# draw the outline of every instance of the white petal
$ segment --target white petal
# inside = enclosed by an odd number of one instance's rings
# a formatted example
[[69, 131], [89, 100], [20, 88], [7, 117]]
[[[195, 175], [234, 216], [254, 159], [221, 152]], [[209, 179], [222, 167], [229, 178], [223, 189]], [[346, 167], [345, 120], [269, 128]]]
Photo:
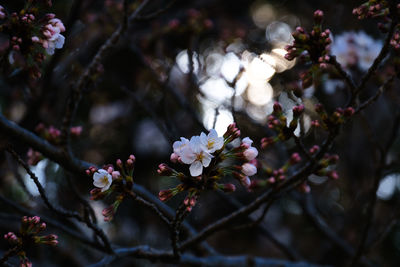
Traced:
[[207, 146], [208, 140], [208, 139], [205, 133], [202, 132], [200, 135], [200, 141], [202, 145]]
[[218, 150], [222, 148], [224, 143], [224, 141], [223, 137], [220, 137], [216, 139], [215, 142], [214, 146], [215, 150]]
[[103, 192], [109, 189], [111, 185], [111, 182], [107, 183], [101, 190], [101, 192]]
[[253, 142], [249, 137], [244, 137], [246, 138], [243, 138], [242, 142], [247, 144], [251, 146]]
[[203, 166], [201, 162], [197, 161], [196, 161], [192, 163], [189, 169], [190, 171], [191, 176], [197, 176], [201, 175], [203, 170]]
[[58, 37], [55, 41], [55, 48], [60, 49], [63, 47], [65, 41], [65, 37], [63, 35], [59, 34], [58, 33]]
[[206, 153], [203, 158], [202, 160], [202, 164], [204, 167], [208, 167], [211, 161], [213, 156], [209, 155], [211, 154]]
[[209, 138], [215, 138], [213, 139], [218, 138], [218, 134], [215, 129], [211, 129], [208, 135]]
[[186, 164], [190, 164], [194, 162], [196, 158], [196, 156], [192, 150], [191, 147], [187, 146], [183, 148], [180, 154], [181, 160], [181, 161]]
[[98, 180], [94, 180], [93, 184], [94, 186], [100, 188], [102, 188], [106, 185], [102, 182], [104, 181]]
[[204, 149], [200, 141], [200, 137], [198, 136], [193, 136], [190, 141], [189, 145], [192, 150], [195, 154], [199, 154], [200, 152], [204, 150]]

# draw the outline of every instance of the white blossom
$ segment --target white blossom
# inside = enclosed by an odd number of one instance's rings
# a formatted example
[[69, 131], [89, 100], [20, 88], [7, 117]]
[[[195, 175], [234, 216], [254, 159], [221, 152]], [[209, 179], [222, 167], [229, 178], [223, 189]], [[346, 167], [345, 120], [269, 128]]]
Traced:
[[101, 188], [102, 193], [103, 192], [109, 189], [111, 185], [112, 181], [112, 176], [106, 170], [102, 169], [101, 169], [94, 173], [93, 178], [93, 185], [99, 188]]
[[211, 129], [208, 135], [202, 132], [200, 136], [200, 141], [201, 143], [209, 153], [212, 153], [222, 148], [224, 143], [224, 138], [222, 137], [218, 137], [218, 134], [215, 129]]
[[54, 50], [62, 48], [64, 44], [65, 40], [65, 37], [60, 33], [65, 31], [65, 28], [63, 24], [60, 19], [54, 18], [50, 20], [49, 21], [49, 22], [44, 28], [43, 34], [47, 39], [43, 41], [42, 46], [46, 49], [46, 53], [50, 55], [54, 54]]
[[183, 137], [181, 137], [181, 141], [176, 141], [173, 143], [173, 147], [174, 153], [175, 153], [179, 156], [181, 156], [183, 149], [189, 145], [189, 140]]
[[193, 136], [190, 141], [189, 144], [184, 146], [181, 152], [181, 161], [186, 164], [191, 164], [189, 169], [192, 176], [197, 176], [201, 175], [203, 171], [203, 167], [208, 167], [213, 157], [208, 151], [205, 151], [199, 136]]
[[359, 69], [365, 71], [372, 65], [374, 60], [378, 55], [383, 45], [381, 40], [375, 40], [365, 33], [363, 32], [345, 32], [337, 36], [335, 36], [334, 41], [331, 47], [332, 54], [336, 56], [338, 62], [344, 67], [349, 67], [357, 65]]

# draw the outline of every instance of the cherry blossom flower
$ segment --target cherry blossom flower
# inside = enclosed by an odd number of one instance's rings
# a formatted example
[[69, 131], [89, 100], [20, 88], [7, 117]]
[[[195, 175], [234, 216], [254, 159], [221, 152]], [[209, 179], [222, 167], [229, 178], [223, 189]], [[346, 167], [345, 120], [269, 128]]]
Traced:
[[218, 134], [215, 129], [211, 129], [208, 135], [202, 132], [200, 135], [200, 141], [201, 143], [209, 153], [212, 153], [222, 148], [224, 143], [224, 138], [222, 137], [218, 137]]
[[175, 141], [173, 144], [174, 153], [176, 154], [180, 157], [184, 148], [188, 146], [189, 144], [189, 140], [183, 137], [181, 137], [181, 141]]
[[42, 42], [43, 47], [46, 49], [47, 54], [51, 55], [54, 54], [54, 50], [62, 48], [64, 44], [65, 38], [62, 34], [59, 33], [66, 31], [65, 30], [65, 28], [61, 20], [60, 20], [56, 18], [53, 18], [48, 21], [48, 24], [44, 26], [43, 34], [47, 39]]
[[199, 136], [193, 136], [190, 141], [188, 146], [185, 146], [182, 151], [181, 158], [182, 162], [186, 164], [191, 164], [190, 168], [189, 168], [191, 176], [197, 176], [201, 175], [204, 167], [208, 167], [213, 157], [211, 154], [204, 150], [204, 149]]
[[101, 192], [103, 192], [109, 189], [111, 185], [112, 181], [112, 175], [107, 172], [106, 170], [102, 169], [99, 170], [93, 174], [93, 185], [99, 188], [101, 188]]

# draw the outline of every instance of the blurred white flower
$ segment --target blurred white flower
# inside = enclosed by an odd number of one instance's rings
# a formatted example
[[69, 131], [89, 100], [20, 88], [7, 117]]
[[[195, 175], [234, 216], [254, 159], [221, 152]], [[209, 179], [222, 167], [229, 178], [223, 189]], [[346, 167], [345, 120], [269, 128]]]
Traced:
[[356, 33], [354, 32], [345, 32], [341, 34], [334, 37], [333, 43], [331, 47], [331, 53], [336, 56], [337, 60], [343, 67], [347, 68], [357, 66], [360, 70], [365, 71], [371, 66], [374, 60], [378, 55], [383, 45], [382, 40], [375, 40], [365, 33], [361, 32]]

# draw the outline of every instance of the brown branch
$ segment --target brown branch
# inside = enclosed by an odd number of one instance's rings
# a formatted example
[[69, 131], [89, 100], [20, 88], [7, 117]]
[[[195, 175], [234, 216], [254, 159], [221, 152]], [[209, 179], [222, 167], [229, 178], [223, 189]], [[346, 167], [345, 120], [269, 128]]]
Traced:
[[34, 216], [38, 216], [49, 225], [55, 228], [60, 230], [75, 239], [83, 243], [103, 252], [108, 252], [101, 244], [92, 241], [87, 238], [84, 234], [80, 232], [76, 232], [75, 230], [71, 229], [58, 221], [44, 215], [31, 210], [32, 209], [27, 209], [5, 197], [0, 194], [0, 201], [7, 205], [11, 207], [16, 211], [23, 215]]
[[338, 72], [340, 76], [344, 79], [348, 87], [350, 88], [351, 93], [352, 97], [353, 95], [357, 90], [357, 88], [354, 82], [351, 77], [342, 67], [339, 62], [338, 63], [335, 56], [330, 56], [329, 63], [333, 65]]
[[176, 211], [176, 214], [174, 219], [171, 224], [171, 243], [173, 250], [174, 257], [180, 258], [180, 252], [178, 244], [179, 241], [180, 227], [185, 217], [188, 213], [186, 209], [186, 205], [182, 202], [181, 204]]
[[377, 202], [377, 194], [376, 194], [384, 169], [388, 153], [391, 147], [396, 139], [399, 129], [400, 125], [400, 112], [397, 112], [395, 119], [393, 124], [391, 133], [389, 137], [388, 142], [384, 148], [381, 152], [381, 159], [378, 165], [376, 170], [372, 188], [369, 194], [369, 199], [372, 199], [368, 204], [366, 211], [366, 221], [358, 247], [354, 257], [351, 262], [350, 266], [357, 266], [359, 260], [364, 252], [368, 236], [369, 231], [371, 227], [374, 214], [375, 207]]
[[[395, 30], [397, 23], [397, 16], [395, 16], [392, 20], [388, 33], [383, 46], [379, 54], [375, 59], [372, 65], [368, 70], [366, 74], [363, 76], [359, 85], [355, 91], [353, 93], [349, 104], [350, 106], [354, 105], [355, 102], [358, 95], [364, 88], [369, 80], [375, 72], [380, 64], [389, 52], [390, 42], [391, 39]], [[391, 9], [391, 11], [392, 15], [393, 14], [397, 12], [396, 8], [393, 13]]]
[[172, 7], [175, 2], [177, 2], [177, 0], [170, 0], [170, 1], [166, 6], [146, 15], [138, 16], [133, 20], [138, 21], [142, 21], [149, 20], [155, 18], [160, 15], [164, 13], [170, 8]]
[[22, 246], [17, 245], [7, 251], [2, 257], [0, 260], [0, 265], [3, 266], [9, 258], [18, 254], [22, 248], [20, 247]]
[[[355, 256], [355, 249], [338, 235], [334, 230], [330, 228], [328, 224], [319, 216], [318, 212], [315, 207], [313, 199], [311, 194], [307, 194], [302, 200], [301, 198], [301, 203], [305, 212], [307, 218], [317, 230], [339, 248], [347, 255], [351, 257]], [[362, 258], [362, 264], [368, 266], [373, 266], [366, 258]]]
[[356, 114], [363, 110], [376, 101], [379, 97], [387, 88], [393, 82], [394, 78], [394, 76], [393, 76], [386, 80], [382, 86], [380, 86], [376, 93], [371, 97], [367, 100], [359, 105], [355, 111], [355, 115]]
[[170, 251], [157, 250], [148, 246], [136, 246], [138, 247], [122, 248], [115, 249], [116, 255], [107, 256], [97, 263], [89, 266], [94, 267], [106, 266], [110, 264], [119, 257], [130, 257], [148, 259], [148, 260], [174, 264], [188, 266], [213, 266], [217, 267], [240, 266], [260, 266], [279, 267], [283, 266], [288, 267], [322, 267], [322, 265], [318, 265], [307, 262], [292, 262], [284, 260], [258, 257], [254, 257], [246, 255], [231, 256], [221, 255], [202, 257], [198, 257], [188, 253], [182, 254], [180, 258], [176, 259]]
[[[267, 237], [270, 241], [273, 244], [285, 255], [291, 260], [295, 261], [301, 259], [301, 258], [298, 254], [293, 248], [289, 247], [277, 239], [266, 227], [261, 224], [258, 225], [259, 229], [258, 228], [259, 232]], [[218, 192], [218, 195], [227, 202], [224, 205], [228, 204], [232, 206], [238, 208], [236, 209], [243, 207], [243, 206], [239, 201], [220, 192]], [[250, 216], [247, 218], [253, 222], [257, 219], [255, 219]]]

